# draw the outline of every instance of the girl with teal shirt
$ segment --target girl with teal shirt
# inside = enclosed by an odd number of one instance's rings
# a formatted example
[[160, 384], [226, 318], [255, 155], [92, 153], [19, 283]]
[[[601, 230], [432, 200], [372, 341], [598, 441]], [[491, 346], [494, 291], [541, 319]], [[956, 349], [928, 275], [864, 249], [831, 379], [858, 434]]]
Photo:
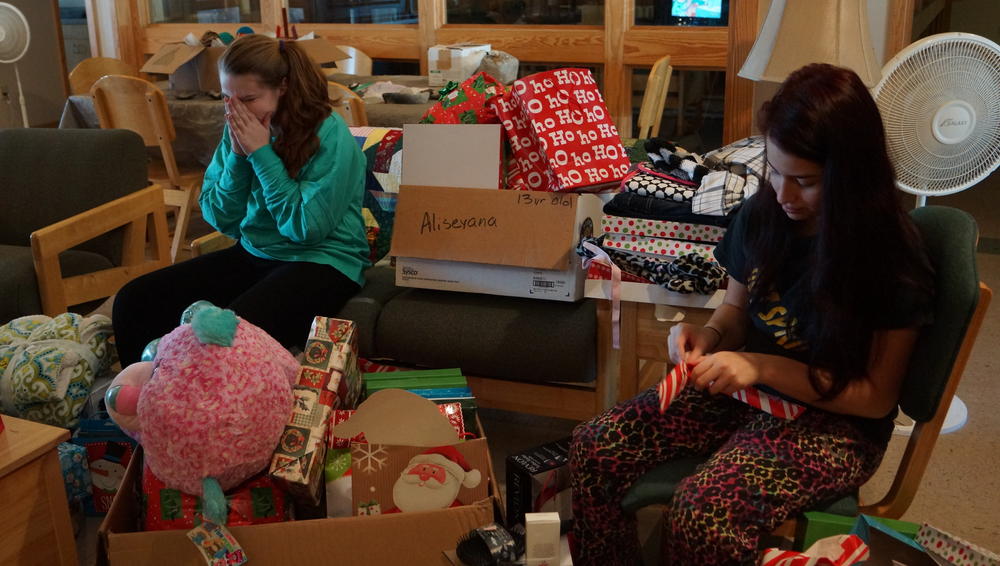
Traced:
[[204, 219], [217, 230], [239, 242], [235, 246], [180, 263], [133, 280], [116, 295], [113, 318], [118, 349], [123, 365], [137, 361], [146, 343], [174, 329], [185, 306], [200, 299], [228, 307], [290, 348], [302, 348], [315, 315], [333, 316], [364, 284], [363, 272], [368, 266], [368, 248], [361, 211], [364, 186], [365, 159], [342, 119], [331, 111], [325, 78], [318, 67], [296, 43], [251, 34], [235, 41], [220, 58], [219, 69], [226, 110], [226, 123], [221, 140], [205, 175], [199, 203]]

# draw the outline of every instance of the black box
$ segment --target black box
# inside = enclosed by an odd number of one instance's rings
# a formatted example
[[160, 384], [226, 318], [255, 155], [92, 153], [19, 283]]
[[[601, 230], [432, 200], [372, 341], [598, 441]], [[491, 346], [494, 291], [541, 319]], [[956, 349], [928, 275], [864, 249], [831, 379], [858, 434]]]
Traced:
[[524, 525], [524, 513], [535, 512], [558, 512], [561, 520], [561, 531], [565, 532], [571, 522], [572, 516], [570, 481], [569, 454], [570, 436], [563, 439], [508, 456], [506, 460], [506, 471], [507, 527], [512, 528], [518, 524]]

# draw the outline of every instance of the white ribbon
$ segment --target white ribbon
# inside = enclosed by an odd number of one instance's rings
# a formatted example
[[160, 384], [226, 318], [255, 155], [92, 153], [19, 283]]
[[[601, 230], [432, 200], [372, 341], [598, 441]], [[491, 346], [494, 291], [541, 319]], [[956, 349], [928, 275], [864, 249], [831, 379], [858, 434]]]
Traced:
[[592, 242], [581, 242], [584, 249], [594, 254], [594, 257], [582, 257], [582, 265], [585, 270], [589, 270], [590, 264], [596, 262], [607, 266], [611, 269], [612, 275], [611, 287], [612, 315], [612, 340], [614, 349], [620, 349], [620, 306], [621, 284], [621, 270], [601, 247], [594, 245]]

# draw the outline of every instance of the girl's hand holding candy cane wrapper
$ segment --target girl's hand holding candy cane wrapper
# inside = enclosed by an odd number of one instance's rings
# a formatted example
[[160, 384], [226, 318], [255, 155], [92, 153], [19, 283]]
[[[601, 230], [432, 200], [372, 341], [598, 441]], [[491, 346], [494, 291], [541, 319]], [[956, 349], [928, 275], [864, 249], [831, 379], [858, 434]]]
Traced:
[[[802, 414], [805, 410], [803, 406], [763, 392], [752, 386], [748, 386], [729, 393], [732, 397], [779, 418], [793, 420]], [[660, 404], [660, 412], [664, 413], [677, 395], [693, 380], [697, 381], [693, 365], [686, 362], [680, 362], [671, 370], [657, 386]], [[708, 389], [712, 391], [712, 385]]]

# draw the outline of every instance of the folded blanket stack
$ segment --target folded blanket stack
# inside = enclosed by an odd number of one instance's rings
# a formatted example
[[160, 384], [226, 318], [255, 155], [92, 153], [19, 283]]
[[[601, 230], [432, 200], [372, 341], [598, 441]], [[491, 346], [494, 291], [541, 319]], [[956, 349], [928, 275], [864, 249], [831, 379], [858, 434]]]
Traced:
[[108, 342], [113, 333], [110, 319], [102, 314], [86, 317], [73, 313], [65, 313], [52, 318], [40, 315], [33, 315], [15, 319], [0, 327], [0, 408], [4, 413], [60, 427], [71, 428], [76, 426], [95, 378], [107, 372], [114, 358], [114, 349]]

